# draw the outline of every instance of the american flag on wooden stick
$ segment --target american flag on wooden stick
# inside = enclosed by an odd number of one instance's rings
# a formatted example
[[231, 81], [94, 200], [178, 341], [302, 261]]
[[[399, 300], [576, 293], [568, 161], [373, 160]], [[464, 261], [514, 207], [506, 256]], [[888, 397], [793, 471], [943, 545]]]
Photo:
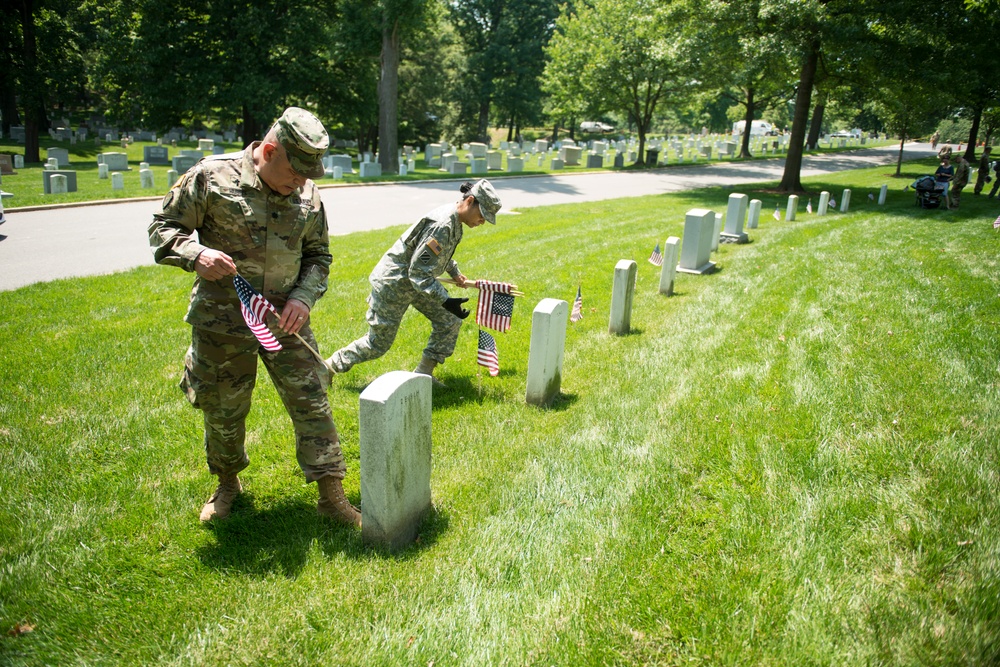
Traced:
[[659, 243], [657, 242], [654, 250], [648, 260], [652, 264], [656, 266], [662, 266], [663, 259], [661, 253]]
[[233, 280], [241, 305], [241, 311], [244, 319], [252, 332], [264, 348], [269, 351], [277, 351], [283, 348], [268, 328], [265, 323], [266, 316], [268, 312], [278, 316], [277, 311], [271, 303], [253, 288], [245, 278], [237, 273]]
[[811, 202], [811, 197], [808, 201], [807, 206], [807, 212], [812, 215], [813, 211], [813, 210]]
[[575, 299], [573, 305], [570, 317], [570, 322], [575, 323], [583, 318], [582, 309], [582, 295], [580, 286], [578, 286], [578, 291]]
[[776, 221], [780, 221], [781, 220], [781, 216], [779, 210], [779, 204], [776, 204], [776, 207], [773, 213], [773, 217]]
[[829, 207], [833, 209], [836, 209], [837, 205], [836, 201], [832, 196], [829, 200]]
[[516, 286], [510, 284], [482, 280], [478, 280], [473, 283], [480, 291], [476, 314], [476, 324], [505, 333], [510, 329], [516, 289]]
[[477, 363], [485, 367], [489, 370], [489, 374], [494, 377], [499, 374], [498, 354], [495, 341], [492, 335], [480, 328], [477, 357]]
[[1000, 217], [999, 215], [995, 221], [994, 221], [993, 225], [994, 229], [1000, 229]]

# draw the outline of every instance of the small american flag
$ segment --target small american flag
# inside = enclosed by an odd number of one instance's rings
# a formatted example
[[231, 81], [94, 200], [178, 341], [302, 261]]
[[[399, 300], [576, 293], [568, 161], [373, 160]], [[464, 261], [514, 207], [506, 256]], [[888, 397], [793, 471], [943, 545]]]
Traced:
[[779, 210], [779, 205], [776, 204], [776, 207], [774, 211], [772, 216], [776, 221], [780, 221], [781, 220], [781, 216]]
[[648, 261], [652, 264], [656, 266], [662, 266], [663, 259], [661, 253], [659, 244], [657, 243]]
[[831, 197], [829, 201], [829, 207], [832, 208], [836, 209], [837, 204], [835, 199]]
[[485, 367], [489, 370], [489, 374], [494, 377], [499, 374], [499, 368], [498, 355], [495, 340], [492, 335], [480, 328], [479, 337], [477, 359], [477, 363]]
[[807, 206], [807, 212], [812, 215], [813, 210], [811, 202], [811, 197], [808, 201]]
[[480, 289], [480, 296], [478, 302], [476, 316], [476, 324], [505, 333], [510, 329], [515, 297], [511, 293], [516, 289], [512, 284], [478, 280], [473, 284]]
[[583, 318], [582, 309], [582, 295], [580, 286], [578, 286], [578, 291], [575, 299], [573, 305], [570, 317], [570, 322], [575, 323]]
[[868, 200], [870, 201], [874, 201], [875, 199], [875, 197], [873, 193], [868, 193]]
[[237, 273], [233, 280], [241, 305], [241, 311], [244, 319], [249, 327], [263, 347], [269, 351], [277, 351], [282, 349], [281, 345], [267, 327], [264, 322], [268, 311], [278, 317], [277, 311], [271, 303], [253, 288], [247, 280]]
[[996, 220], [993, 223], [994, 230], [995, 229], [1000, 229], [1000, 216], [998, 216]]

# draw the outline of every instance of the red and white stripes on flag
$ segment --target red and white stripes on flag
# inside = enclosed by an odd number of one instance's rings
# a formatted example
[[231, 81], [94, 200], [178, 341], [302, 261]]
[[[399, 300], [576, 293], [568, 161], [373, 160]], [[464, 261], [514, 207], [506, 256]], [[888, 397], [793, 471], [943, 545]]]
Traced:
[[811, 202], [811, 197], [808, 201], [807, 206], [807, 212], [812, 215], [813, 211], [813, 210]]
[[486, 367], [489, 371], [490, 376], [496, 377], [499, 373], [499, 369], [498, 354], [495, 341], [492, 335], [480, 328], [477, 357], [477, 363], [482, 366]]
[[575, 323], [583, 318], [582, 309], [582, 295], [580, 286], [578, 286], [578, 291], [575, 299], [573, 305], [570, 317], [570, 322]]
[[779, 204], [776, 204], [776, 207], [774, 211], [772, 216], [776, 221], [780, 221], [781, 220], [781, 216], [779, 210]]
[[514, 297], [512, 293], [517, 290], [513, 284], [478, 280], [473, 283], [480, 291], [476, 314], [476, 324], [505, 333], [510, 329], [514, 302]]
[[244, 319], [252, 332], [264, 348], [269, 351], [277, 351], [283, 348], [265, 324], [266, 316], [268, 312], [278, 316], [277, 311], [271, 303], [253, 288], [247, 280], [237, 273], [233, 280], [241, 305], [241, 311]]
[[1000, 216], [998, 216], [996, 220], [993, 223], [994, 230], [995, 229], [1000, 229]]
[[656, 266], [662, 266], [663, 259], [661, 253], [658, 241], [648, 261], [652, 264]]

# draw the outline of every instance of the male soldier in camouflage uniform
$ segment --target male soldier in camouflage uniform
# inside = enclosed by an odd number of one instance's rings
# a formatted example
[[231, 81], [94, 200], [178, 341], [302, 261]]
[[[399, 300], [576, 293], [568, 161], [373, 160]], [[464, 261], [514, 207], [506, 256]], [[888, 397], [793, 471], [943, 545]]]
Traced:
[[959, 208], [962, 190], [966, 187], [969, 181], [970, 173], [970, 167], [968, 162], [962, 153], [956, 153], [954, 158], [955, 166], [955, 173], [950, 186], [948, 195], [950, 199], [949, 208], [954, 209]]
[[460, 306], [469, 299], [451, 298], [437, 277], [446, 271], [460, 287], [470, 286], [452, 256], [463, 235], [463, 224], [473, 229], [487, 221], [494, 225], [501, 203], [491, 184], [484, 179], [462, 185], [463, 198], [455, 204], [448, 204], [433, 210], [408, 229], [385, 254], [370, 275], [371, 294], [368, 298], [368, 333], [332, 355], [326, 362], [338, 373], [345, 372], [356, 364], [380, 357], [388, 351], [394, 340], [405, 311], [411, 304], [431, 321], [432, 331], [421, 360], [414, 372], [433, 376], [434, 369], [453, 353], [462, 321], [470, 313]]
[[[193, 328], [181, 386], [193, 406], [204, 412], [206, 454], [210, 472], [219, 478], [218, 487], [201, 512], [201, 521], [229, 516], [234, 498], [243, 490], [237, 474], [250, 464], [244, 446], [246, 421], [260, 356], [292, 420], [296, 438], [296, 458], [308, 481], [319, 483], [319, 512], [352, 525], [360, 525], [360, 513], [347, 501], [342, 488], [345, 466], [326, 393], [329, 375], [295, 334], [317, 347], [308, 323], [310, 307], [325, 293], [331, 258], [326, 217], [317, 187], [309, 179], [323, 175], [322, 156], [328, 146], [328, 135], [320, 121], [306, 110], [288, 108], [261, 141], [254, 142], [242, 152], [208, 157], [198, 163], [167, 193], [149, 228], [150, 243], [156, 262], [197, 272], [186, 320]], [[278, 309], [281, 351], [264, 351], [244, 321], [232, 278], [239, 273]]]

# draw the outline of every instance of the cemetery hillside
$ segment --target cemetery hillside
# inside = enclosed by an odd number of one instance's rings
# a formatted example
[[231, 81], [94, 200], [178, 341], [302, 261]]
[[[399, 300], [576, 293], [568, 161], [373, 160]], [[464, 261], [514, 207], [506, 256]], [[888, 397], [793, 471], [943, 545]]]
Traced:
[[[774, 194], [775, 184], [526, 209], [470, 233], [461, 246], [462, 270], [471, 277], [515, 282], [519, 288], [509, 332], [496, 334], [499, 376], [477, 364], [476, 326], [463, 326], [455, 354], [436, 373], [448, 386], [432, 390], [430, 508], [413, 539], [396, 551], [370, 545], [360, 531], [317, 517], [314, 485], [306, 485], [292, 455], [294, 436], [272, 385], [260, 381], [248, 423], [249, 466], [232, 517], [202, 525], [196, 515], [212, 480], [204, 465], [200, 418], [176, 389], [190, 329], [183, 321], [191, 275], [154, 266], [106, 276], [54, 281], [0, 293], [0, 396], [0, 663], [7, 665], [634, 665], [983, 665], [1000, 658], [1000, 478], [1000, 358], [996, 200], [969, 197], [958, 211], [922, 208], [896, 182], [879, 203], [891, 166], [804, 180], [829, 206], [806, 194], [788, 221], [787, 197]], [[315, 306], [312, 325], [322, 350], [329, 352], [363, 332], [369, 268], [402, 227], [337, 237], [330, 293]], [[389, 354], [334, 378], [328, 392], [348, 463], [347, 495], [362, 504], [359, 397], [385, 373], [411, 368], [428, 333], [427, 320], [410, 311]], [[679, 264], [685, 266], [692, 210], [728, 213], [741, 194], [750, 199], [745, 243], [721, 243], [709, 253], [714, 273], [676, 272], [670, 296], [660, 292], [662, 269], [646, 261], [656, 245], [666, 257], [673, 237], [682, 238]], [[572, 304], [579, 288], [582, 319], [566, 323], [559, 392], [543, 407], [524, 401], [535, 345], [532, 309], [546, 298]], [[611, 333], [619, 288], [631, 293], [628, 327]], [[903, 176], [910, 183], [937, 162], [904, 163]], [[621, 259], [634, 261], [629, 283], [614, 282]]]
[[20, 0], [0, 3], [0, 495], [0, 667], [85, 666], [731, 667], [1000, 665], [1000, 153], [1000, 13], [994, 0], [342, 0]]

